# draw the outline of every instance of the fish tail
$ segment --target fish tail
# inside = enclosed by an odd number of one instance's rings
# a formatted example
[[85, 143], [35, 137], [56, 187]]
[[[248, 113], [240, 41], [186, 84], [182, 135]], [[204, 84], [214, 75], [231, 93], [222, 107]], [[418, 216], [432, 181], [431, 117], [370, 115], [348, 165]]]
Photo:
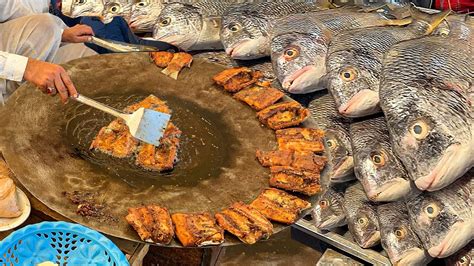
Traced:
[[412, 5], [410, 9], [411, 17], [416, 21], [422, 21], [427, 23], [428, 24], [424, 30], [426, 35], [430, 34], [448, 17], [452, 10], [450, 9], [435, 14], [431, 14], [425, 13], [419, 10], [413, 6]]
[[164, 75], [165, 75], [170, 77], [176, 80], [177, 80], [179, 72], [179, 70], [177, 71], [178, 70], [173, 70], [169, 68], [166, 68], [161, 71]]

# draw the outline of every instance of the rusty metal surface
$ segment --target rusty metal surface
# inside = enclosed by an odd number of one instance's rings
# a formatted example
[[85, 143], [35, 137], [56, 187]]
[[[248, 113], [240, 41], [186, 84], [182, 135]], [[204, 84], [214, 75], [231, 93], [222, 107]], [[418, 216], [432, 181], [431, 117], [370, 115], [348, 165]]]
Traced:
[[[267, 150], [276, 148], [274, 133], [259, 123], [253, 110], [212, 85], [211, 77], [225, 68], [202, 60], [195, 60], [191, 69], [184, 70], [176, 81], [161, 74], [159, 69], [152, 64], [145, 53], [131, 54], [116, 54], [96, 56], [77, 60], [65, 65], [80, 93], [119, 108], [153, 94], [167, 101], [174, 113], [172, 119], [183, 132], [180, 161], [174, 171], [168, 174], [148, 172], [135, 167], [131, 161], [114, 159], [88, 150], [91, 140], [101, 127], [110, 122], [113, 118], [74, 102], [64, 106], [57, 99], [45, 96], [30, 85], [24, 85], [14, 93], [5, 107], [0, 110], [0, 147], [8, 164], [20, 181], [35, 197], [55, 211], [74, 221], [110, 235], [134, 241], [140, 241], [137, 235], [124, 219], [128, 207], [154, 203], [168, 207], [171, 212], [193, 212], [210, 211], [214, 213], [238, 201], [251, 202], [268, 184], [269, 172], [255, 160], [255, 149]], [[76, 207], [62, 193], [71, 191], [92, 192], [94, 201], [104, 206], [102, 217], [84, 217], [76, 214]], [[241, 243], [230, 235], [226, 235], [226, 242], [222, 245], [231, 245]], [[275, 232], [281, 231], [285, 226], [275, 224]], [[170, 246], [181, 246], [175, 240]], [[314, 203], [316, 196], [309, 199]]]

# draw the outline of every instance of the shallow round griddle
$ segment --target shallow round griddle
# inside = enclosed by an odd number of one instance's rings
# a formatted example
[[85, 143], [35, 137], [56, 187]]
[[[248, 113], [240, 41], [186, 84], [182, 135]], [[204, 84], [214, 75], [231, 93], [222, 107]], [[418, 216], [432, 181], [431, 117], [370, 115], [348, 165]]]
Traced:
[[[225, 68], [202, 60], [195, 60], [191, 68], [181, 72], [177, 81], [165, 76], [148, 58], [147, 53], [103, 55], [77, 60], [65, 65], [80, 93], [108, 104], [119, 109], [141, 100], [151, 94], [167, 101], [173, 112], [172, 121], [184, 132], [181, 141], [180, 160], [173, 172], [161, 173], [146, 171], [134, 165], [133, 161], [125, 159], [115, 159], [103, 154], [89, 150], [90, 143], [101, 127], [112, 121], [113, 117], [72, 101], [65, 106], [60, 103], [58, 97], [47, 97], [30, 85], [24, 85], [12, 96], [0, 114], [0, 147], [9, 165], [20, 181], [35, 197], [54, 210], [72, 220], [113, 236], [140, 242], [137, 234], [124, 220], [128, 207], [135, 207], [145, 204], [158, 204], [166, 207], [172, 212], [216, 212], [238, 201], [249, 203], [268, 185], [269, 171], [257, 162], [255, 155], [256, 149], [269, 150], [276, 148], [274, 132], [261, 125], [256, 118], [255, 111], [234, 99], [221, 89], [214, 86], [211, 77]], [[82, 216], [76, 213], [77, 207], [63, 194], [75, 192], [87, 193], [87, 199], [104, 207], [98, 217]], [[240, 243], [236, 238], [226, 235], [225, 245]], [[275, 224], [275, 233], [285, 227]], [[181, 246], [175, 240], [171, 246]], [[316, 197], [309, 199], [314, 202]]]

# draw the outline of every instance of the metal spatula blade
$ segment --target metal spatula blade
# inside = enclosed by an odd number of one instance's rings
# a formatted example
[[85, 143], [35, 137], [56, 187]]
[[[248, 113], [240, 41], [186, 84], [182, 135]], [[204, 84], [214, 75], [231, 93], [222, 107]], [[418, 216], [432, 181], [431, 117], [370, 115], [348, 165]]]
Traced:
[[78, 97], [74, 98], [77, 101], [105, 112], [124, 120], [129, 129], [132, 136], [142, 141], [156, 146], [160, 146], [160, 140], [163, 136], [166, 128], [172, 115], [149, 109], [141, 108], [131, 114], [126, 114], [106, 105], [86, 97], [82, 95], [78, 95]]

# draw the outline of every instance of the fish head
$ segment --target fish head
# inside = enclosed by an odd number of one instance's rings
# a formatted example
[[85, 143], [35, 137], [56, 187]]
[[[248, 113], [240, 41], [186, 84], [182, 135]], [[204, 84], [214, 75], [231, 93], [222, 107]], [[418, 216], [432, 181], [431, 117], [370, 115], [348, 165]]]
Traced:
[[322, 194], [318, 201], [317, 205], [313, 208], [312, 212], [312, 216], [317, 228], [324, 230], [329, 230], [346, 224], [345, 215], [342, 205], [342, 195], [335, 192], [330, 188], [328, 188], [325, 193]]
[[227, 54], [233, 59], [248, 60], [260, 58], [268, 56], [270, 52], [269, 53], [270, 40], [268, 35], [266, 32], [266, 26], [267, 22], [264, 18], [258, 17], [258, 14], [250, 14], [244, 13], [232, 12], [222, 17], [222, 26], [220, 30], [220, 36], [222, 44]]
[[420, 240], [412, 229], [410, 225], [408, 214], [405, 204], [396, 202], [398, 203], [391, 203], [378, 206], [377, 211], [380, 223], [381, 241], [382, 246], [387, 253], [393, 265], [424, 265], [429, 260], [429, 256], [425, 250]]
[[291, 32], [273, 37], [271, 43], [271, 59], [275, 73], [281, 83], [284, 90], [294, 94], [303, 94], [323, 89], [324, 87], [324, 77], [326, 73], [326, 58], [327, 46], [323, 43], [317, 41], [309, 35], [295, 32]]
[[[443, 197], [437, 197], [438, 191], [433, 193], [424, 193], [417, 197], [406, 202], [408, 209], [412, 226], [428, 251], [432, 257], [444, 258], [453, 254], [467, 243], [472, 237], [472, 218], [461, 217], [456, 207], [457, 202], [453, 201], [453, 197], [446, 197], [446, 194], [439, 194]], [[469, 208], [470, 205], [463, 206]]]
[[70, 17], [75, 18], [83, 16], [101, 16], [103, 12], [104, 8], [104, 4], [103, 4], [102, 0], [71, 0], [69, 4], [65, 4], [64, 1], [62, 7], [62, 13]]
[[182, 49], [187, 50], [191, 47], [198, 41], [203, 28], [203, 18], [200, 9], [191, 5], [179, 3], [172, 3], [165, 6], [161, 12], [155, 25], [153, 32], [153, 38], [162, 41], [178, 46]]
[[378, 222], [376, 214], [374, 208], [368, 204], [364, 204], [363, 206], [358, 209], [356, 215], [352, 219], [354, 220], [348, 223], [349, 228], [355, 240], [360, 246], [364, 248], [368, 248], [373, 246], [377, 244], [380, 240], [380, 234]]
[[473, 139], [474, 129], [473, 120], [469, 101], [466, 96], [458, 92], [429, 87], [421, 88], [416, 84], [398, 83], [390, 85], [389, 93], [383, 96], [382, 104], [392, 139], [393, 149], [402, 162], [410, 176], [420, 190], [435, 191], [448, 185], [468, 171], [474, 165], [474, 143]]
[[353, 50], [346, 50], [332, 53], [328, 58], [327, 65], [327, 79], [328, 89], [333, 96], [338, 110], [341, 115], [348, 117], [359, 117], [374, 114], [380, 112], [378, 88], [379, 88], [379, 80], [381, 64], [370, 52], [364, 52]]
[[330, 180], [334, 183], [340, 183], [348, 181], [353, 179], [353, 169], [354, 165], [350, 137], [346, 131], [335, 128], [327, 128], [325, 135], [325, 141], [330, 155], [328, 159], [331, 166]]
[[152, 32], [155, 24], [161, 12], [163, 5], [161, 2], [152, 2], [149, 0], [140, 0], [132, 6], [130, 19], [129, 24], [131, 28], [135, 31], [140, 32]]
[[474, 261], [474, 242], [471, 241], [470, 243], [457, 252], [451, 256], [445, 259], [446, 263], [446, 265], [459, 266], [471, 266]]
[[132, 7], [132, 3], [126, 0], [107, 0], [105, 4], [101, 20], [102, 20], [103, 23], [107, 24], [111, 22], [114, 18], [115, 17], [120, 16], [124, 18], [124, 19], [128, 21], [130, 17]]

